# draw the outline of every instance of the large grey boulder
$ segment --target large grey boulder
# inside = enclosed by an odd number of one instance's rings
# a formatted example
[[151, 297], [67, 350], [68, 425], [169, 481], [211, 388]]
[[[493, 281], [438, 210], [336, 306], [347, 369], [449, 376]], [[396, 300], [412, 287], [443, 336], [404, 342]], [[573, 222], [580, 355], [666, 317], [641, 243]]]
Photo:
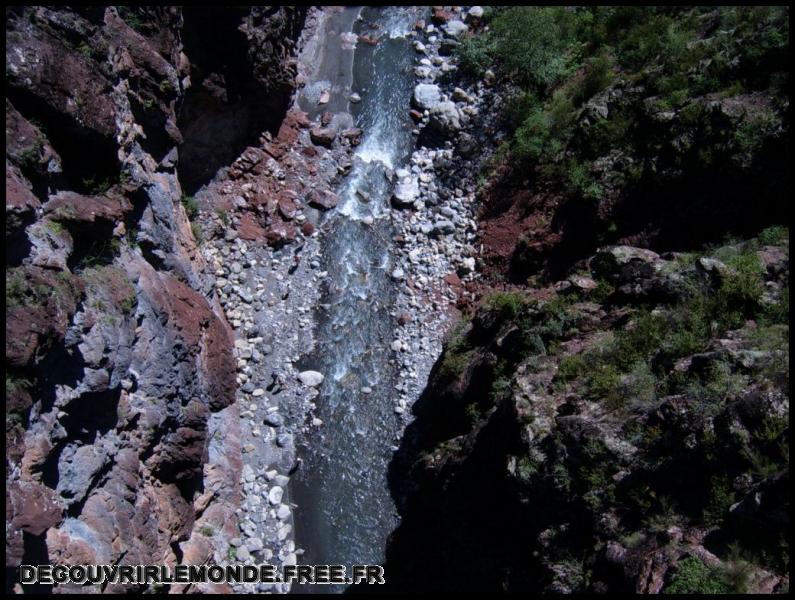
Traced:
[[446, 134], [452, 134], [457, 132], [461, 129], [460, 114], [454, 102], [450, 101], [444, 101], [434, 105], [430, 112], [430, 125], [436, 130]]
[[435, 105], [440, 102], [441, 97], [440, 94], [439, 85], [431, 84], [419, 83], [414, 89], [412, 100], [413, 105], [420, 110], [429, 110]]

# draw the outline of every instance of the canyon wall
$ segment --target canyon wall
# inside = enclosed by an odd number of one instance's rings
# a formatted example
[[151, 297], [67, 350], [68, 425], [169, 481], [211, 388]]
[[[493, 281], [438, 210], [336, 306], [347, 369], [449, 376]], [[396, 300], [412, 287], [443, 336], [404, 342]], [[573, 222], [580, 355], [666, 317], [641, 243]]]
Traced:
[[294, 47], [307, 13], [304, 8], [266, 7], [229, 9], [160, 7], [95, 7], [75, 8], [17, 7], [6, 12], [6, 410], [6, 478], [7, 586], [13, 585], [13, 568], [21, 563], [204, 563], [213, 551], [197, 522], [222, 527], [239, 503], [240, 444], [236, 437], [234, 338], [197, 245], [190, 194], [236, 158], [254, 136], [279, 129], [295, 85]]

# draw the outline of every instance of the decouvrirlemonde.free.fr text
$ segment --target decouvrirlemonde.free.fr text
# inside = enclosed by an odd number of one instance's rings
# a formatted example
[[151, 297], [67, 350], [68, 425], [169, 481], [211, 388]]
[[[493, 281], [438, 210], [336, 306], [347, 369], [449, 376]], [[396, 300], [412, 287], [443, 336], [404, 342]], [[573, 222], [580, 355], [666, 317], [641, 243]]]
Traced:
[[271, 564], [249, 565], [238, 564], [225, 566], [215, 565], [71, 565], [20, 565], [20, 581], [23, 585], [42, 584], [46, 585], [67, 584], [105, 584], [150, 585], [206, 583], [284, 583], [307, 584], [385, 584], [383, 567], [376, 565], [352, 565], [349, 576], [345, 565], [285, 565], [280, 568]]

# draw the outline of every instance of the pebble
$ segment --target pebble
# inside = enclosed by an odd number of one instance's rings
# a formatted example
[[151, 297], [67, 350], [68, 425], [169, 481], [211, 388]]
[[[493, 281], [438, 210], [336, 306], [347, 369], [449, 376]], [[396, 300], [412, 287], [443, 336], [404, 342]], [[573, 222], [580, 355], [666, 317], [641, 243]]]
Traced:
[[244, 546], [237, 548], [235, 555], [237, 561], [245, 562], [251, 558], [249, 550]]
[[282, 426], [284, 421], [283, 417], [279, 414], [275, 412], [267, 414], [264, 418], [264, 423], [272, 427], [277, 428]]
[[247, 540], [245, 548], [250, 552], [254, 552], [262, 550], [263, 546], [263, 540], [257, 537], [254, 537]]

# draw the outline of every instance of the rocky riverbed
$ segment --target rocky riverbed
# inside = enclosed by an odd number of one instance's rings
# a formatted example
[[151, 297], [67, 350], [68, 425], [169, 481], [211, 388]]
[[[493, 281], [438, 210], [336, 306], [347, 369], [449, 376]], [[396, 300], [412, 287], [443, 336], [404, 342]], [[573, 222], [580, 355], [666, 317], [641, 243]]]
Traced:
[[[213, 238], [202, 249], [227, 318], [236, 332], [235, 351], [240, 412], [243, 503], [237, 511], [239, 534], [228, 538], [228, 550], [218, 549], [215, 560], [252, 563], [265, 560], [292, 565], [304, 551], [294, 543], [294, 503], [290, 497], [290, 477], [302, 464], [296, 456], [296, 438], [310, 445], [326, 424], [314, 412], [326, 373], [300, 370], [299, 361], [315, 349], [314, 319], [322, 287], [332, 284], [322, 266], [322, 235], [340, 209], [334, 188], [358, 158], [356, 147], [369, 132], [356, 130], [343, 109], [362, 100], [349, 87], [351, 80], [343, 67], [340, 81], [329, 80], [320, 64], [344, 62], [355, 47], [355, 34], [342, 31], [353, 24], [348, 14], [332, 11], [309, 14], [314, 27], [305, 37], [298, 64], [304, 86], [277, 138], [263, 138], [261, 148], [249, 148], [221, 179], [209, 185], [197, 198], [214, 208], [204, 227]], [[476, 81], [469, 90], [434, 83], [437, 78], [456, 69], [448, 49], [477, 17], [461, 11], [443, 15], [430, 15], [440, 26], [417, 20], [390, 34], [405, 36], [414, 53], [416, 89], [406, 95], [405, 112], [415, 119], [414, 138], [419, 140], [405, 167], [382, 166], [392, 208], [361, 217], [362, 225], [373, 227], [376, 218], [392, 222], [388, 277], [398, 294], [389, 310], [393, 334], [386, 344], [397, 373], [395, 386], [388, 392], [393, 411], [406, 426], [411, 421], [411, 404], [419, 397], [441, 350], [443, 338], [457, 318], [456, 306], [472, 294], [465, 287], [476, 280], [475, 165], [466, 165], [466, 156], [484, 128], [478, 117], [489, 98], [488, 86]], [[258, 226], [248, 211], [258, 197], [272, 190], [276, 181], [278, 200], [262, 207], [276, 218], [264, 235], [271, 245], [257, 244]], [[340, 50], [331, 50], [324, 36], [338, 36]], [[403, 428], [397, 428], [389, 451], [396, 450]], [[433, 144], [422, 144], [424, 129], [432, 130]], [[250, 589], [280, 591], [280, 586], [259, 586]], [[373, 392], [365, 384], [361, 390], [363, 399]]]

